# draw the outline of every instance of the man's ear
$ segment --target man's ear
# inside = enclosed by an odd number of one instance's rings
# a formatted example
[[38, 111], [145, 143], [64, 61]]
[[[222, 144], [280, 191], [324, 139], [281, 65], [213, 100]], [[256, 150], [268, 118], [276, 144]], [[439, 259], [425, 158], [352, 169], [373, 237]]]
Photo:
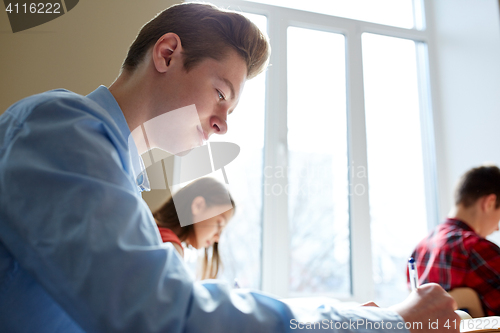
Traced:
[[199, 196], [195, 198], [192, 203], [191, 208], [193, 216], [197, 216], [198, 215], [205, 210], [206, 206], [206, 202], [204, 198], [201, 196]]
[[484, 197], [483, 205], [483, 209], [488, 212], [496, 209], [496, 205], [497, 197], [495, 194], [489, 194]]
[[169, 67], [173, 64], [178, 62], [182, 63], [182, 47], [180, 39], [178, 35], [174, 33], [167, 33], [160, 37], [154, 46], [152, 52], [152, 58], [154, 65], [156, 69], [159, 73], [165, 73]]

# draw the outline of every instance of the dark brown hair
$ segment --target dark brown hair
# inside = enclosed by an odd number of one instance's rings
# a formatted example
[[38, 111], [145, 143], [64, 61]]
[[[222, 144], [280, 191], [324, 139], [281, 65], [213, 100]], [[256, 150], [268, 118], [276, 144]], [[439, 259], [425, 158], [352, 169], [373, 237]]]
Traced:
[[133, 71], [143, 59], [150, 48], [165, 34], [171, 32], [179, 36], [183, 48], [184, 68], [188, 71], [205, 58], [212, 58], [219, 61], [224, 59], [231, 49], [236, 51], [247, 64], [247, 78], [251, 79], [261, 72], [266, 68], [270, 53], [270, 46], [266, 37], [251, 21], [244, 16], [235, 12], [223, 10], [209, 4], [193, 3], [185, 3], [172, 6], [160, 13], [152, 20], [143, 26], [129, 50], [122, 67], [126, 70]]
[[[196, 233], [192, 224], [184, 227], [180, 226], [179, 216], [192, 216], [192, 203], [196, 197], [203, 197], [208, 208], [209, 207], [226, 204], [228, 196], [233, 207], [233, 214], [234, 216], [235, 205], [231, 196], [224, 185], [212, 178], [201, 178], [197, 180], [181, 189], [164, 204], [153, 213], [153, 215], [157, 222], [158, 226], [167, 228], [173, 231], [181, 241], [185, 241]], [[201, 270], [202, 275], [202, 279], [215, 279], [222, 264], [218, 249], [218, 242], [212, 244], [212, 248], [205, 248], [205, 253], [203, 263]]]
[[457, 205], [461, 204], [466, 208], [472, 205], [480, 198], [487, 195], [494, 194], [496, 195], [496, 208], [500, 207], [500, 170], [497, 166], [491, 165], [493, 166], [482, 166], [474, 168], [466, 172], [460, 179], [457, 185], [455, 193], [455, 204]]

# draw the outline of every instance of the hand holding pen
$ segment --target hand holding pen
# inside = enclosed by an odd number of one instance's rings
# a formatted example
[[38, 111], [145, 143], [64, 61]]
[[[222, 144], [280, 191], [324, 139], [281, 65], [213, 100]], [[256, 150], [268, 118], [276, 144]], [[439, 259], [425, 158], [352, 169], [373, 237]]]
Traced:
[[427, 323], [434, 322], [444, 323], [449, 322], [460, 322], [460, 316], [453, 311], [457, 308], [456, 303], [450, 295], [441, 287], [438, 284], [432, 283], [425, 284], [419, 287], [417, 270], [414, 258], [410, 257], [408, 261], [409, 278], [412, 292], [403, 302], [395, 305], [389, 308], [395, 311], [402, 317], [406, 324], [410, 325], [409, 329], [410, 333], [460, 333], [459, 326], [450, 325], [449, 329], [442, 325], [435, 328], [427, 325]]
[[[449, 328], [444, 326], [445, 322], [452, 323], [460, 323], [460, 316], [453, 311], [457, 309], [457, 304], [449, 294], [441, 287], [437, 284], [433, 283], [428, 283], [418, 287], [415, 292], [412, 291], [408, 297], [402, 302], [389, 308], [398, 313], [406, 323], [412, 327], [407, 327], [411, 333], [460, 333], [460, 325], [455, 325], [451, 324]], [[438, 328], [431, 327], [429, 323], [439, 322]]]
[[[410, 257], [408, 261], [408, 265], [410, 281], [411, 288], [412, 292], [417, 290], [419, 287], [418, 278], [418, 274], [414, 258]], [[461, 319], [472, 319], [472, 317], [466, 312], [458, 310], [455, 309], [455, 313], [459, 315]]]

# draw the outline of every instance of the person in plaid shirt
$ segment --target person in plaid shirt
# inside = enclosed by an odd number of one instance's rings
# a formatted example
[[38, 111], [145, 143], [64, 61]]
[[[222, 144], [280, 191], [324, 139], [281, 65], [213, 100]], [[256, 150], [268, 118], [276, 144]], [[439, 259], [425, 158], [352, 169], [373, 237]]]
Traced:
[[500, 169], [495, 166], [481, 166], [470, 170], [463, 175], [458, 184], [455, 193], [455, 210], [454, 215], [438, 226], [425, 238], [418, 244], [412, 255], [416, 262], [420, 283], [434, 282], [439, 284], [448, 291], [458, 287], [469, 287], [476, 291], [481, 301], [483, 309], [486, 315], [500, 315], [500, 247], [484, 238], [499, 229], [500, 211]]

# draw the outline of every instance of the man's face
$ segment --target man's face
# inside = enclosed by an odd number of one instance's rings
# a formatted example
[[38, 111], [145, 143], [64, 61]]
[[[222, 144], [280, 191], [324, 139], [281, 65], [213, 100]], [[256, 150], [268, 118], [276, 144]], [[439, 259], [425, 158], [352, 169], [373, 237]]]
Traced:
[[[200, 145], [213, 134], [224, 134], [228, 131], [227, 120], [228, 114], [232, 112], [237, 105], [245, 83], [247, 71], [246, 63], [235, 51], [231, 51], [223, 60], [219, 61], [209, 58], [203, 60], [188, 72], [182, 67], [171, 68], [167, 83], [157, 101], [156, 110], [157, 115], [167, 112], [194, 105], [196, 109], [199, 120], [192, 117], [183, 121], [175, 121], [183, 126], [182, 133], [189, 133], [187, 136], [183, 134], [182, 145], [186, 150]], [[154, 145], [160, 148], [168, 143], [158, 142]], [[163, 109], [168, 103], [170, 111]], [[180, 136], [177, 137], [180, 142]]]

